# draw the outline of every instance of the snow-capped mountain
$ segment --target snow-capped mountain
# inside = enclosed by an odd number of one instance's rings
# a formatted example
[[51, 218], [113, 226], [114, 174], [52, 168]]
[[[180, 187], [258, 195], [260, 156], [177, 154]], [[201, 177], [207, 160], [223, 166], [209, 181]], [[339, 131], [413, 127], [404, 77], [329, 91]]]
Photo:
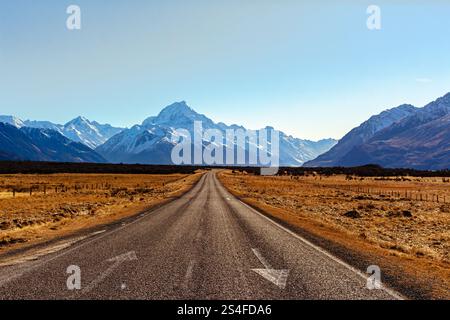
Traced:
[[378, 164], [385, 167], [401, 167], [430, 170], [450, 169], [450, 92], [448, 94], [418, 110], [409, 116], [393, 124], [375, 135], [367, 142], [353, 149], [337, 163], [342, 166], [352, 166], [365, 164], [369, 163], [374, 164]]
[[64, 126], [63, 125], [55, 124], [49, 121], [41, 121], [27, 120], [22, 122], [22, 127], [24, 126], [33, 128], [46, 129], [54, 130], [64, 135], [63, 130]]
[[0, 160], [17, 160], [70, 162], [106, 162], [106, 160], [90, 148], [81, 143], [75, 142], [67, 138], [54, 130], [48, 129], [40, 129], [23, 126], [19, 128], [4, 122], [0, 122]]
[[[203, 129], [215, 129], [220, 131], [225, 137], [225, 130], [230, 129], [246, 129], [242, 126], [234, 125], [229, 126], [223, 123], [216, 123], [204, 115], [198, 113], [188, 106], [184, 100], [170, 105], [165, 108], [156, 116], [150, 117], [144, 120], [142, 124], [133, 126], [132, 128], [124, 130], [110, 139], [95, 150], [111, 162], [158, 164], [172, 164], [171, 151], [174, 145], [173, 138], [183, 133], [176, 129], [185, 129], [194, 137], [194, 121], [201, 121]], [[332, 139], [323, 140], [316, 142], [294, 138], [283, 133], [280, 133], [280, 164], [287, 166], [295, 166], [301, 165], [305, 161], [315, 158], [321, 153], [326, 151], [334, 145], [336, 141]], [[210, 143], [207, 141], [203, 141], [203, 148]], [[249, 146], [246, 145], [244, 152], [248, 153]], [[225, 141], [217, 143], [224, 147]]]
[[[295, 138], [291, 136], [288, 136], [281, 132], [280, 135], [280, 149], [283, 150], [283, 154], [289, 154], [290, 157], [284, 161], [281, 162], [286, 163], [291, 163], [296, 162], [295, 166], [296, 165], [301, 165], [307, 161], [313, 159], [329, 150], [338, 142], [334, 139], [324, 139], [317, 141], [306, 140]], [[289, 158], [294, 159], [296, 161], [289, 160]]]
[[22, 120], [14, 116], [2, 115], [0, 115], [0, 123], [7, 123], [18, 128], [19, 128], [25, 125], [24, 124]]
[[[368, 126], [379, 130], [367, 130], [374, 133], [367, 134], [363, 140], [361, 134], [365, 132], [364, 127], [368, 128], [367, 122], [353, 130], [347, 135], [333, 148], [313, 161], [307, 162], [304, 166], [356, 166], [370, 164], [376, 164], [384, 167], [403, 168], [411, 168], [429, 170], [450, 169], [450, 93], [430, 103], [421, 109], [406, 105], [385, 112], [383, 117], [377, 120], [376, 125]], [[367, 121], [373, 121], [374, 117]]]
[[146, 127], [150, 127], [155, 125], [162, 127], [181, 128], [185, 128], [189, 127], [193, 125], [194, 121], [202, 121], [203, 128], [207, 129], [212, 128], [216, 128], [217, 126], [213, 121], [202, 114], [199, 114], [189, 107], [185, 101], [181, 101], [172, 104], [166, 107], [155, 117], [150, 117], [143, 121], [142, 126]]
[[317, 167], [328, 167], [337, 166], [341, 158], [345, 157], [352, 149], [363, 144], [368, 141], [378, 132], [407, 117], [417, 111], [419, 109], [411, 105], [406, 104], [384, 111], [377, 115], [373, 116], [359, 126], [353, 129], [347, 134], [333, 147], [329, 151], [322, 154], [313, 160], [305, 163], [304, 166]]
[[80, 142], [93, 149], [107, 141], [111, 137], [118, 133], [124, 129], [113, 127], [108, 124], [100, 124], [94, 121], [92, 122], [83, 117], [78, 117], [63, 125], [54, 123], [47, 121], [36, 121], [28, 120], [24, 121], [12, 116], [0, 116], [0, 122], [8, 123], [18, 128], [25, 127], [54, 130], [68, 138], [76, 142]]
[[100, 124], [94, 121], [92, 122], [87, 119], [83, 117], [77, 117], [64, 125], [63, 130], [63, 134], [70, 139], [74, 141], [81, 142], [93, 149], [100, 145], [104, 143], [110, 138], [124, 129], [120, 128], [115, 128], [108, 124]]

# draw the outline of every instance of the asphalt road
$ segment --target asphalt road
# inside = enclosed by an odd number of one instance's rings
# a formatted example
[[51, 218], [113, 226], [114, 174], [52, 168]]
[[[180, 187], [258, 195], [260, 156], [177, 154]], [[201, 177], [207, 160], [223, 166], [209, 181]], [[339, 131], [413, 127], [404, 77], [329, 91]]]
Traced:
[[[12, 265], [0, 266], [0, 299], [397, 299], [402, 297], [387, 288], [367, 290], [367, 276], [247, 206], [227, 192], [217, 179], [213, 171], [205, 174], [194, 188], [182, 197], [140, 216], [126, 224], [108, 228], [102, 232], [46, 248], [35, 255], [12, 261]], [[81, 289], [69, 290], [67, 284], [69, 266], [73, 266], [71, 272], [79, 267], [81, 278]], [[78, 283], [71, 278], [70, 284]]]

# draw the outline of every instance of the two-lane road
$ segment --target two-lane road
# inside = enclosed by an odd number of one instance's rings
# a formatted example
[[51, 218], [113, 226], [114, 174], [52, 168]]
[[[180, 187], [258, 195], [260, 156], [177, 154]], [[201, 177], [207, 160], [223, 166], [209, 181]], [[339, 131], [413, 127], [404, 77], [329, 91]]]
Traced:
[[[354, 269], [247, 206], [227, 192], [217, 179], [214, 172], [206, 173], [194, 188], [182, 197], [166, 205], [141, 216], [129, 223], [75, 242], [60, 250], [44, 255], [33, 260], [0, 267], [0, 299], [395, 299], [400, 297], [390, 289], [370, 290], [366, 288], [366, 278], [362, 273]], [[78, 266], [81, 271], [81, 290], [70, 290], [66, 287], [69, 275], [66, 271], [69, 266]]]

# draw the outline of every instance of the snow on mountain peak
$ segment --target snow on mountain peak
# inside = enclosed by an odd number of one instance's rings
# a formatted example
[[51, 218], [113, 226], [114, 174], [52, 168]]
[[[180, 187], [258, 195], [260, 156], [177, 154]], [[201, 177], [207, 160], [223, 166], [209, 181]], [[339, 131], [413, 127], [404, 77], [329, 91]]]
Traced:
[[64, 125], [62, 130], [65, 136], [75, 141], [83, 143], [93, 149], [105, 142], [114, 135], [118, 133], [123, 130], [120, 128], [115, 128], [109, 125], [100, 124], [96, 122], [92, 122], [86, 118], [82, 116], [78, 116]]
[[[96, 149], [99, 153], [112, 162], [159, 164], [173, 164], [170, 157], [175, 137], [183, 136], [187, 131], [192, 136], [204, 133], [194, 126], [194, 121], [200, 121], [203, 130], [212, 129], [220, 131], [225, 137], [225, 131], [229, 129], [235, 130], [239, 129], [246, 130], [243, 126], [235, 125], [227, 125], [221, 122], [216, 123], [205, 115], [198, 113], [187, 105], [185, 101], [181, 101], [172, 104], [164, 108], [158, 115], [147, 118], [141, 125], [137, 125], [118, 134]], [[330, 140], [316, 142], [293, 138], [288, 138], [281, 132], [279, 157], [281, 165], [300, 165], [305, 161], [313, 159], [333, 146], [338, 141]], [[242, 147], [248, 153], [249, 143]], [[225, 143], [213, 141], [215, 145], [225, 145]], [[269, 125], [265, 130], [274, 130]]]
[[22, 120], [14, 116], [6, 115], [0, 115], [0, 122], [6, 123], [15, 126], [16, 128], [20, 128], [24, 126], [24, 124]]
[[193, 120], [199, 116], [201, 116], [187, 105], [185, 101], [180, 101], [182, 102], [176, 102], [166, 107], [160, 112], [156, 118], [156, 120], [160, 123], [161, 123], [167, 120], [175, 120], [179, 117], [185, 117], [190, 119]]
[[65, 127], [67, 127], [71, 125], [85, 125], [90, 124], [90, 121], [86, 118], [82, 116], [78, 116], [65, 124]]
[[191, 124], [195, 121], [201, 121], [205, 127], [211, 127], [215, 126], [212, 120], [203, 115], [198, 113], [190, 107], [189, 107], [185, 101], [179, 101], [181, 102], [176, 102], [164, 108], [156, 117], [154, 116], [147, 118], [142, 124], [143, 126], [148, 127], [155, 125], [177, 128], [178, 127], [184, 127], [188, 124]]
[[29, 120], [23, 121], [15, 116], [0, 116], [0, 121], [12, 125], [17, 128], [25, 127], [43, 129], [51, 129], [76, 142], [80, 142], [93, 149], [102, 144], [111, 137], [124, 129], [120, 128], [116, 128], [109, 125], [103, 125], [96, 122], [90, 122], [87, 118], [80, 116], [68, 122], [64, 125], [53, 123], [49, 121], [43, 121]]
[[450, 113], [450, 93], [447, 93], [447, 94], [426, 105], [421, 111], [425, 113], [435, 114], [444, 115]]
[[187, 105], [186, 101], [179, 101], [181, 102], [176, 102], [164, 108], [159, 114], [159, 115], [167, 113], [173, 113], [177, 114], [182, 113], [196, 113], [192, 108]]

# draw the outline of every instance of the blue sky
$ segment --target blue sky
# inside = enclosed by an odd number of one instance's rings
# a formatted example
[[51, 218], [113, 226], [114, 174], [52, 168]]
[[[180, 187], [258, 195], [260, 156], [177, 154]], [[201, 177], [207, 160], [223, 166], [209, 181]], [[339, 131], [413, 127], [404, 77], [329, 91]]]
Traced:
[[[450, 2], [445, 0], [335, 1], [265, 0], [70, 0], [1, 0], [0, 5], [0, 114], [13, 114], [24, 119], [48, 120], [63, 123], [79, 115], [120, 126], [130, 126], [158, 113], [163, 107], [175, 101], [185, 100], [196, 110], [217, 121], [242, 124], [252, 129], [270, 125], [297, 137], [315, 139], [330, 137], [339, 138], [370, 116], [385, 109], [405, 103], [421, 106], [450, 91]], [[81, 7], [82, 30], [77, 31], [66, 30], [66, 9], [71, 3]], [[371, 3], [381, 7], [382, 30], [368, 30], [366, 9]]]

